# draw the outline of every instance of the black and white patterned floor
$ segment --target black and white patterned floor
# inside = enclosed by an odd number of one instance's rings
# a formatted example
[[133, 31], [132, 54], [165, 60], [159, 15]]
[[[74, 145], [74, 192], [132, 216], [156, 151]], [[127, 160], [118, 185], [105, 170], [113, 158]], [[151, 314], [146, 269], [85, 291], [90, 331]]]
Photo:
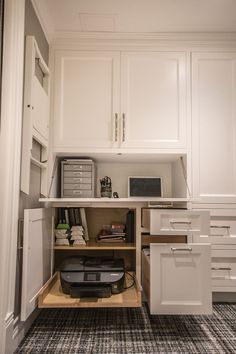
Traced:
[[48, 353], [52, 354], [63, 353], [73, 354], [77, 353], [86, 354], [121, 354], [130, 353], [134, 354], [179, 353], [236, 353], [236, 304], [215, 304], [213, 316], [150, 316], [146, 307], [135, 309], [47, 309], [42, 311], [25, 338], [15, 353]]

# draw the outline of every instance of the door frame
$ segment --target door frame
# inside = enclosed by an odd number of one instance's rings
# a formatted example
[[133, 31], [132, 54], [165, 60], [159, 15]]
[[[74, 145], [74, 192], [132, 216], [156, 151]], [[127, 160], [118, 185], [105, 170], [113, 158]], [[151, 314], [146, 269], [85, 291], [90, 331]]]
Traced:
[[0, 210], [1, 233], [0, 242], [0, 349], [0, 353], [11, 353], [14, 349], [14, 310], [15, 288], [16, 262], [17, 248], [18, 220], [20, 185], [21, 143], [22, 109], [23, 87], [24, 55], [24, 31], [25, 9], [25, 0], [5, 0], [4, 19], [3, 50], [2, 83], [2, 97], [1, 116], [0, 139], [0, 163], [1, 167], [0, 176], [0, 193], [1, 197]]

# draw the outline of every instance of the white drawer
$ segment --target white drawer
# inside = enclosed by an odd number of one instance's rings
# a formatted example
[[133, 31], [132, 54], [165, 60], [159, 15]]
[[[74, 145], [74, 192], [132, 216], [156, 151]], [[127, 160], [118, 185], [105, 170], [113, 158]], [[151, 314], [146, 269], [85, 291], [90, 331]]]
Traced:
[[212, 281], [213, 291], [236, 291], [236, 246], [227, 246], [221, 249], [212, 249], [211, 254]]
[[208, 211], [179, 210], [170, 210], [148, 209], [143, 209], [143, 225], [145, 229], [149, 230], [151, 235], [161, 235], [200, 234], [209, 234], [209, 229], [210, 219]]
[[152, 314], [207, 314], [211, 313], [212, 307], [212, 300], [211, 296], [212, 292], [211, 281], [210, 258], [211, 256], [210, 249], [210, 245], [190, 244], [150, 244], [150, 256], [142, 252], [142, 286], [147, 299], [151, 315]]
[[211, 216], [210, 225], [210, 233], [208, 234], [203, 234], [199, 236], [194, 236], [194, 242], [205, 242], [217, 245], [217, 244], [228, 245], [226, 244], [236, 245], [236, 217], [231, 216], [227, 217], [219, 216]]

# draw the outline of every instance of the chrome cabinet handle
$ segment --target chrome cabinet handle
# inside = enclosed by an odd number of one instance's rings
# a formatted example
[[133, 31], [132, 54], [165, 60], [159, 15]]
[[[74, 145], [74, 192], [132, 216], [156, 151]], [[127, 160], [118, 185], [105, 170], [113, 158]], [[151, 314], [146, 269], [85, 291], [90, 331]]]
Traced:
[[122, 139], [123, 143], [125, 140], [125, 113], [123, 113], [122, 116], [123, 124]]
[[119, 141], [118, 140], [118, 113], [115, 113], [115, 142]]
[[226, 270], [230, 271], [233, 269], [230, 267], [213, 267], [210, 269], [214, 270], [218, 270], [216, 271], [221, 270]]
[[170, 224], [184, 224], [191, 225], [191, 221], [170, 221]]
[[183, 248], [179, 248], [171, 247], [171, 251], [174, 251], [172, 252], [177, 251], [187, 251], [191, 252], [192, 250], [192, 248], [190, 247]]
[[230, 226], [228, 225], [211, 225], [210, 228], [219, 228], [230, 229]]

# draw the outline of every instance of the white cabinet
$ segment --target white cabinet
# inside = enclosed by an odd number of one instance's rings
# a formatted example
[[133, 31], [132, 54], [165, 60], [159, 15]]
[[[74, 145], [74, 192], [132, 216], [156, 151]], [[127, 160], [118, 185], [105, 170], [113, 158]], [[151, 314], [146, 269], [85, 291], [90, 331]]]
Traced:
[[201, 202], [219, 203], [236, 202], [236, 52], [230, 53], [193, 53], [192, 58], [192, 130], [193, 188], [193, 196], [199, 198]]
[[63, 151], [66, 148], [109, 148], [118, 144], [118, 121], [120, 76], [120, 56], [119, 52], [111, 52], [107, 51], [101, 52], [59, 51], [55, 55], [55, 70], [54, 99], [54, 120], [52, 129], [54, 133], [54, 148], [58, 148]]
[[182, 52], [126, 52], [121, 54], [121, 103], [122, 125], [122, 147], [128, 147], [171, 148], [186, 148], [186, 54]]
[[54, 120], [52, 128], [54, 132], [54, 147], [56, 151], [69, 151], [76, 152], [77, 148], [83, 149], [120, 148], [124, 149], [135, 148], [178, 148], [182, 149], [186, 147], [186, 54], [182, 52], [111, 52], [107, 51], [101, 52], [72, 51], [55, 51], [54, 88]]
[[178, 244], [174, 245], [166, 244], [150, 244], [150, 256], [143, 254], [143, 285], [145, 293], [147, 297], [151, 314], [208, 314], [212, 312], [212, 297], [210, 259], [210, 245], [194, 244]]
[[53, 247], [52, 249], [53, 241], [52, 235], [53, 225], [53, 216], [54, 214], [53, 209], [29, 209], [24, 211], [24, 226], [23, 249], [23, 258], [22, 281], [21, 315], [21, 320], [25, 321], [37, 306], [37, 301], [38, 295], [45, 282], [52, 276], [52, 257]]

